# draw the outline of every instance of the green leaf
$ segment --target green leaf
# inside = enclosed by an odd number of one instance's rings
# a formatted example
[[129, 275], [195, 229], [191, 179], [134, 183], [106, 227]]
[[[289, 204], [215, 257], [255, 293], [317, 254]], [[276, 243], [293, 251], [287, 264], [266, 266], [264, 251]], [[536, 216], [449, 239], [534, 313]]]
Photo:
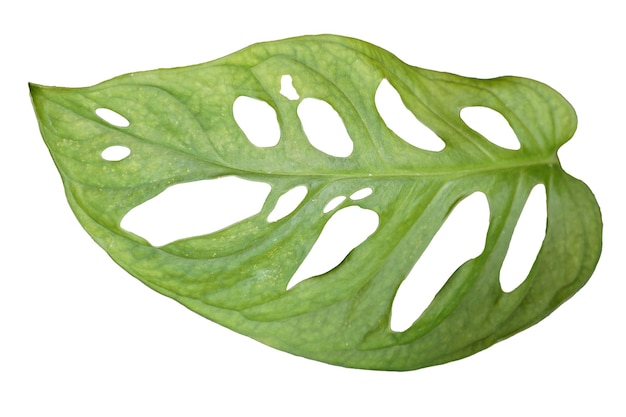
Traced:
[[[447, 362], [473, 354], [540, 321], [581, 288], [591, 276], [600, 255], [602, 226], [599, 208], [589, 188], [561, 170], [556, 150], [572, 136], [577, 125], [574, 110], [557, 92], [539, 82], [515, 77], [475, 79], [408, 66], [385, 50], [358, 40], [328, 35], [303, 37], [254, 45], [207, 64], [124, 75], [88, 88], [60, 88], [31, 85], [31, 94], [42, 135], [61, 174], [70, 205], [84, 228], [119, 265], [150, 287], [214, 321], [284, 351], [333, 364], [369, 369], [410, 370]], [[269, 184], [272, 188], [260, 212], [221, 230], [156, 247], [120, 226], [127, 212], [177, 184], [226, 176]], [[397, 290], [456, 204], [476, 191], [486, 194], [491, 218], [483, 252], [457, 269], [421, 316], [403, 333], [390, 329], [390, 310]], [[307, 279], [287, 290], [287, 285], [333, 214], [352, 205], [377, 213], [378, 228], [335, 268], [319, 276]], [[528, 277], [512, 292], [503, 292], [498, 278], [515, 225], [531, 190], [538, 184], [546, 186], [547, 222], [545, 239]], [[446, 142], [443, 151], [423, 150], [402, 140], [384, 123], [375, 104], [376, 90], [384, 79], [392, 85], [415, 117]], [[334, 156], [319, 150], [307, 138], [298, 111], [299, 104], [311, 97], [326, 102], [339, 114], [352, 142], [345, 155]], [[262, 100], [275, 111], [280, 129], [279, 142], [255, 147], [233, 117], [233, 103], [240, 96]], [[501, 148], [468, 127], [459, 114], [462, 108], [484, 106], [503, 114], [521, 143], [518, 150]], [[306, 186], [306, 195], [295, 211], [275, 221], [267, 220], [280, 196], [299, 186]], [[332, 210], [323, 210], [334, 197], [349, 196], [367, 187], [372, 194], [357, 200], [347, 198]], [[124, 117], [120, 122], [107, 123], [95, 111], [106, 108]], [[102, 152], [116, 145], [131, 154], [105, 159]], [[285, 75], [291, 76], [295, 92], [281, 94]]]

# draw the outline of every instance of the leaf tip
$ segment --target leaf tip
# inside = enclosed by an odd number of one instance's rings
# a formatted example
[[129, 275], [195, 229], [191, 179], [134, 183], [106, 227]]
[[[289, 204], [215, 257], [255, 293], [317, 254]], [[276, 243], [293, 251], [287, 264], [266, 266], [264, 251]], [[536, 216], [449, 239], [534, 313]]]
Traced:
[[43, 87], [42, 85], [37, 84], [30, 82], [28, 82], [28, 85], [29, 91], [31, 95], [32, 96], [38, 93]]
[[36, 108], [36, 103], [38, 98], [42, 96], [43, 92], [47, 87], [42, 85], [30, 82], [28, 82], [28, 86], [31, 99], [31, 101]]

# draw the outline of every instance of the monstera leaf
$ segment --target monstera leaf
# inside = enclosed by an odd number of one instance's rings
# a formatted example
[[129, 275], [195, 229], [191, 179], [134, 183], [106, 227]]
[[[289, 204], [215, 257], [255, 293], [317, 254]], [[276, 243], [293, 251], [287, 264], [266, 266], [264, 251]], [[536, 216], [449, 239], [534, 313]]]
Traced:
[[[590, 189], [561, 170], [556, 152], [575, 132], [576, 116], [570, 105], [555, 91], [536, 81], [520, 78], [473, 79], [409, 66], [385, 50], [358, 40], [334, 36], [310, 36], [254, 45], [221, 59], [201, 65], [127, 74], [88, 88], [71, 89], [31, 85], [31, 94], [42, 135], [60, 172], [71, 207], [84, 228], [117, 263], [148, 286], [216, 322], [278, 349], [331, 364], [368, 369], [410, 370], [456, 360], [483, 349], [542, 320], [586, 283], [597, 263], [601, 247], [601, 216]], [[269, 188], [261, 211], [223, 229], [161, 245], [154, 244], [121, 226], [124, 215], [174, 184], [229, 177], [265, 184]], [[459, 266], [420, 317], [406, 331], [393, 331], [390, 326], [391, 308], [396, 292], [456, 204], [475, 192], [485, 193], [491, 214], [483, 253]], [[376, 229], [335, 268], [287, 288], [290, 281], [333, 215], [355, 206], [377, 217]], [[531, 190], [538, 184], [546, 188], [547, 225], [542, 246], [526, 279], [512, 291], [503, 291], [498, 277], [516, 224]], [[376, 107], [375, 94], [383, 81], [394, 87], [415, 117], [442, 139], [443, 149], [429, 150], [408, 143], [389, 128]], [[340, 116], [349, 137], [344, 148], [334, 154], [309, 140], [300, 112], [302, 105], [313, 98], [328, 105]], [[259, 100], [273, 108], [280, 131], [274, 143], [255, 145], [234, 118], [233, 107], [239, 97]], [[476, 106], [491, 108], [505, 117], [519, 140], [519, 150], [506, 149], [487, 140], [462, 121], [460, 110]], [[307, 194], [293, 211], [277, 219], [268, 219], [280, 197], [300, 186]], [[109, 123], [97, 114], [103, 108], [122, 116], [121, 123]], [[117, 146], [128, 154], [108, 159], [103, 152]], [[282, 84], [289, 75], [295, 92], [286, 93]], [[348, 197], [330, 207], [328, 203], [340, 196]]]

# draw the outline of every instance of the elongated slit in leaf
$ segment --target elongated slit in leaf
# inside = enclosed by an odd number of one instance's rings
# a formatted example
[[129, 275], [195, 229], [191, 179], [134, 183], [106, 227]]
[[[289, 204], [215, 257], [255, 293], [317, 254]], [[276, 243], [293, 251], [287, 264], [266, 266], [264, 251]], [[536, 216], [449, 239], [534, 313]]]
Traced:
[[322, 100], [311, 98], [306, 98], [298, 105], [297, 112], [302, 124], [305, 133], [312, 146], [321, 151], [329, 155], [337, 157], [347, 157], [353, 152], [353, 143], [340, 116], [330, 104]]
[[396, 89], [384, 78], [379, 85], [375, 94], [375, 101], [377, 109], [380, 115], [389, 129], [406, 142], [420, 149], [431, 151], [442, 151], [445, 147], [445, 142], [419, 120], [415, 116], [404, 104], [400, 95]]
[[125, 117], [118, 113], [110, 109], [106, 108], [99, 108], [95, 110], [95, 111], [98, 116], [103, 120], [112, 125], [118, 127], [127, 127], [131, 124]]
[[121, 227], [146, 239], [154, 246], [161, 246], [176, 240], [205, 234], [217, 231], [259, 213], [271, 189], [270, 185], [266, 183], [246, 180], [233, 176], [179, 184], [170, 187], [160, 194], [129, 211], [122, 220]]
[[328, 213], [334, 210], [346, 200], [346, 196], [337, 196], [329, 201], [325, 206], [323, 209], [323, 213]]
[[350, 195], [350, 199], [354, 201], [361, 200], [367, 197], [372, 194], [373, 190], [371, 188], [367, 187], [356, 191], [352, 194]]
[[502, 290], [506, 292], [511, 292], [521, 285], [527, 277], [537, 256], [545, 237], [547, 215], [545, 186], [539, 183], [532, 190], [525, 204], [514, 230], [513, 235], [500, 271], [500, 282]]
[[501, 113], [488, 107], [477, 106], [463, 108], [460, 113], [461, 118], [470, 128], [479, 133], [487, 140], [505, 149], [514, 150], [520, 149], [520, 142], [508, 122]]
[[273, 210], [268, 216], [267, 221], [270, 222], [275, 222], [291, 214], [300, 204], [306, 196], [308, 190], [306, 186], [301, 185], [291, 189], [284, 194], [280, 196]]
[[350, 206], [337, 211], [327, 222], [311, 250], [287, 285], [288, 290], [304, 280], [326, 273], [339, 265], [352, 250], [361, 244], [377, 229], [379, 220], [376, 212], [356, 206]]
[[420, 317], [455, 270], [467, 261], [481, 254], [484, 249], [487, 231], [489, 224], [489, 208], [486, 197], [482, 192], [476, 192], [463, 200], [457, 205], [441, 227], [399, 288], [392, 303], [391, 330], [398, 332], [405, 331]]

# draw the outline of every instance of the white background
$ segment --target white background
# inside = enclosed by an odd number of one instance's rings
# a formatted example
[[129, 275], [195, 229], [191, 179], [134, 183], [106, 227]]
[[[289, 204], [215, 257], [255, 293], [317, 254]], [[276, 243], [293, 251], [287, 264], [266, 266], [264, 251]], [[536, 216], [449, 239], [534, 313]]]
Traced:
[[[126, 1], [88, 2], [26, 0], [0, 5], [1, 204], [0, 323], [0, 416], [121, 416], [338, 415], [579, 415], [624, 416], [625, 372], [623, 234], [624, 141], [624, 14], [617, 1], [442, 1], [414, 2], [268, 1], [190, 2], [186, 0], [141, 2]], [[193, 64], [212, 60], [256, 42], [316, 33], [335, 33], [359, 38], [381, 46], [413, 65], [475, 77], [519, 75], [537, 79], [557, 89], [575, 106], [580, 120], [576, 137], [559, 152], [565, 170], [589, 184], [602, 206], [605, 225], [603, 256], [589, 284], [543, 322], [468, 359], [404, 374], [345, 369], [291, 356], [217, 326], [143, 286], [113, 263], [80, 227], [66, 203], [60, 178], [41, 138], [28, 95], [27, 82], [65, 86], [87, 86], [127, 72]]]

